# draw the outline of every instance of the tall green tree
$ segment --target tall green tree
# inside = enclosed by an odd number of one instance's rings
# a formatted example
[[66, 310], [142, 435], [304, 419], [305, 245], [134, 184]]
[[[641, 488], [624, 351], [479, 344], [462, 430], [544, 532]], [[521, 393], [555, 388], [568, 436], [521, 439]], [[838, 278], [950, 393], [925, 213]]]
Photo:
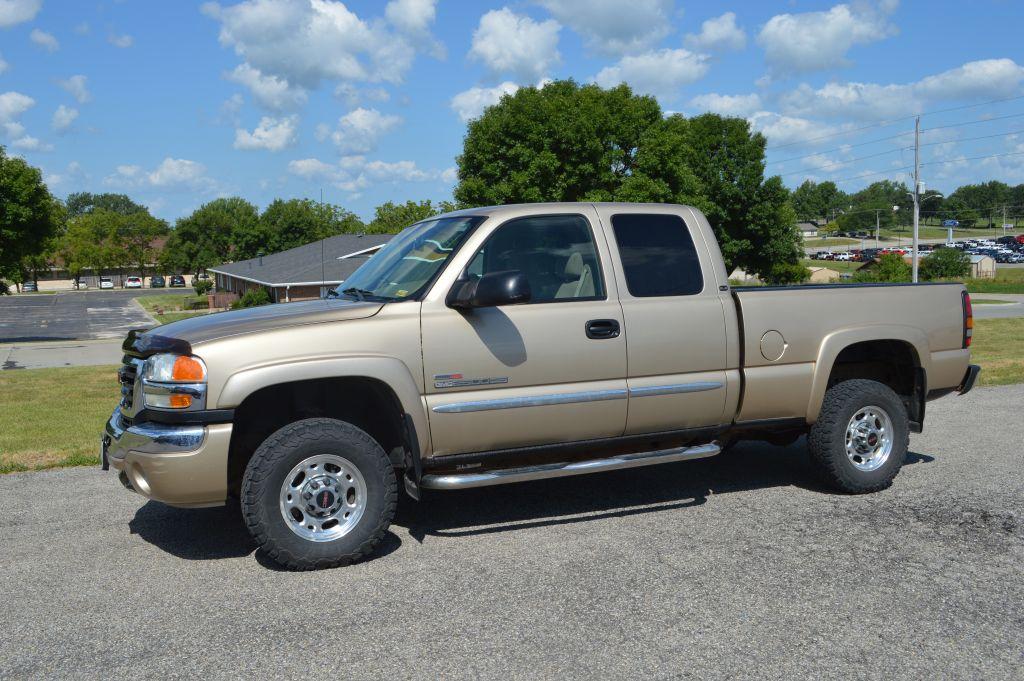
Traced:
[[65, 204], [69, 217], [76, 217], [97, 209], [103, 209], [123, 215], [127, 215], [144, 212], [148, 214], [148, 209], [144, 206], [135, 202], [125, 194], [106, 193], [94, 194], [87, 192], [70, 193], [66, 199]]
[[7, 157], [4, 147], [0, 147], [0, 276], [21, 282], [24, 261], [43, 255], [52, 239], [63, 230], [65, 223], [65, 213], [59, 201], [52, 196], [43, 181], [40, 171], [19, 158]]
[[956, 280], [968, 277], [971, 271], [971, 263], [969, 255], [957, 248], [942, 248], [936, 250], [930, 255], [922, 260], [920, 267], [920, 277], [925, 280]]
[[689, 203], [705, 211], [718, 237], [729, 268], [739, 265], [769, 281], [789, 280], [799, 275], [800, 240], [787, 190], [778, 178], [764, 179], [764, 136], [753, 132], [745, 120], [708, 114], [687, 120], [678, 114], [664, 118], [657, 101], [650, 97], [634, 95], [625, 84], [608, 90], [567, 80], [550, 83], [541, 88], [523, 88], [506, 97], [469, 124], [462, 155], [458, 159], [460, 181], [454, 193], [459, 205], [484, 205], [522, 202], [616, 200]]
[[[356, 233], [366, 229], [361, 220], [354, 214], [338, 206], [330, 204], [320, 204], [308, 199], [297, 199], [285, 200], [277, 199], [266, 207], [259, 220], [264, 246], [257, 250], [266, 253], [282, 251], [334, 235], [345, 233]], [[251, 249], [247, 250], [239, 249], [238, 259], [255, 256]]]
[[443, 202], [435, 207], [430, 200], [417, 202], [409, 200], [402, 204], [396, 204], [390, 201], [376, 207], [374, 218], [366, 227], [367, 233], [397, 233], [415, 223], [425, 219], [453, 209], [453, 205]]
[[822, 219], [828, 219], [848, 202], [848, 196], [831, 181], [818, 183], [812, 180], [806, 180], [792, 193], [791, 202], [798, 218], [805, 221], [812, 221]]

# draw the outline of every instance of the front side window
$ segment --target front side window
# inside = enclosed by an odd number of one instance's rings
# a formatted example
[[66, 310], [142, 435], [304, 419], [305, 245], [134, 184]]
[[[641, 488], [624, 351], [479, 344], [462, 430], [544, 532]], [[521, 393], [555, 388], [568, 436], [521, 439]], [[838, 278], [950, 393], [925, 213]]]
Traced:
[[650, 297], [693, 295], [703, 291], [703, 279], [696, 249], [687, 226], [679, 216], [667, 214], [620, 214], [612, 216], [612, 225], [624, 271], [624, 275], [629, 293], [635, 297]]
[[526, 275], [531, 289], [531, 302], [537, 303], [605, 298], [605, 290], [599, 259], [590, 226], [586, 219], [577, 215], [550, 215], [515, 219], [503, 224], [494, 231], [466, 268], [467, 277], [477, 277], [496, 272], [516, 270]]
[[425, 221], [408, 228], [395, 237], [339, 286], [333, 294], [363, 300], [386, 301], [397, 301], [414, 298], [420, 294], [466, 237], [485, 218], [470, 216], [445, 218]]

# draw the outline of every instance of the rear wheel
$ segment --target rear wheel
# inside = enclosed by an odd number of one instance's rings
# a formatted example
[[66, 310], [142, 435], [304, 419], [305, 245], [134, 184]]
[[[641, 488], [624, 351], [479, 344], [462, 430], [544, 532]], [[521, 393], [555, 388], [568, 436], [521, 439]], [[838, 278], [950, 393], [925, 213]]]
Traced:
[[278, 430], [260, 445], [247, 466], [242, 483], [242, 511], [252, 535], [270, 558], [290, 569], [305, 570], [346, 565], [369, 554], [380, 541], [393, 518], [397, 497], [397, 487], [394, 471], [388, 458], [377, 442], [359, 428], [335, 419], [316, 418], [297, 421]]
[[889, 387], [879, 382], [862, 379], [853, 379], [836, 384], [826, 392], [818, 420], [812, 427], [808, 436], [808, 446], [812, 460], [823, 480], [831, 486], [848, 493], [869, 493], [887, 488], [899, 471], [905, 458], [909, 442], [909, 425], [905, 407], [898, 395]]

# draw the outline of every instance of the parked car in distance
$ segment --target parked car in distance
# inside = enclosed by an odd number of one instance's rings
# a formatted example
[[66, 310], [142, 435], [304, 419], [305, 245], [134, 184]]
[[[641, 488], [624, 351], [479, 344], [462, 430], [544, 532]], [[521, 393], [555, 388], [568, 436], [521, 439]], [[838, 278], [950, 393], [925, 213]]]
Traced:
[[[415, 500], [422, 489], [457, 490], [717, 456], [732, 441], [760, 438], [782, 446], [806, 437], [811, 464], [831, 488], [854, 494], [887, 488], [906, 459], [910, 432], [922, 432], [927, 400], [971, 389], [980, 369], [969, 364], [974, 315], [963, 284], [732, 287], [712, 226], [698, 209], [677, 204], [547, 203], [469, 209], [429, 218], [407, 229], [337, 287], [335, 298], [222, 312], [130, 332], [122, 346], [121, 397], [104, 429], [101, 462], [117, 471], [122, 486], [156, 501], [192, 508], [238, 502], [247, 527], [268, 558], [296, 570], [346, 565], [372, 552], [391, 524], [401, 484]], [[522, 489], [532, 506], [544, 503]]]
[[161, 275], [155, 275], [151, 277], [150, 288], [163, 288], [166, 286], [166, 282], [165, 278]]
[[87, 284], [84, 280], [80, 280], [76, 283], [72, 283], [72, 290], [85, 290], [89, 288]]
[[198, 274], [194, 277], [194, 279], [199, 280], [208, 280], [211, 278], [210, 277], [207, 273], [203, 272]]
[[101, 289], [113, 289], [114, 285], [111, 278], [106, 276], [100, 276], [98, 287]]
[[36, 281], [28, 281], [22, 283], [22, 292], [38, 292], [38, 287]]
[[183, 288], [187, 286], [183, 275], [178, 274], [170, 276], [169, 287], [179, 287]]
[[125, 279], [125, 281], [122, 288], [129, 289], [129, 288], [136, 289], [141, 289], [143, 286], [143, 282], [141, 277], [135, 276], [130, 276]]
[[839, 252], [841, 253], [836, 253], [833, 259], [840, 262], [848, 262], [852, 260], [852, 255], [848, 252]]

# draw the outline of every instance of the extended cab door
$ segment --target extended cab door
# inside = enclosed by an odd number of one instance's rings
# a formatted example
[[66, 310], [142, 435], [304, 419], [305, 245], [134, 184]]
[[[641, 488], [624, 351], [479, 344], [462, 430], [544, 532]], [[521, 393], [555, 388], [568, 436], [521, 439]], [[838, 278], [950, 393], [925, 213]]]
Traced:
[[610, 243], [625, 324], [629, 332], [627, 347], [629, 404], [626, 434], [668, 431], [716, 425], [723, 423], [727, 396], [727, 323], [724, 293], [719, 290], [712, 255], [696, 223], [696, 216], [688, 209], [677, 206], [627, 206], [599, 205], [597, 209]]
[[[626, 338], [606, 241], [590, 204], [555, 209], [552, 214], [493, 217], [483, 224], [460, 251], [422, 303], [422, 341], [427, 405], [434, 455], [476, 452], [622, 435], [626, 420]], [[446, 306], [446, 297], [457, 279], [516, 269], [526, 275], [533, 295], [530, 303], [460, 311]]]

